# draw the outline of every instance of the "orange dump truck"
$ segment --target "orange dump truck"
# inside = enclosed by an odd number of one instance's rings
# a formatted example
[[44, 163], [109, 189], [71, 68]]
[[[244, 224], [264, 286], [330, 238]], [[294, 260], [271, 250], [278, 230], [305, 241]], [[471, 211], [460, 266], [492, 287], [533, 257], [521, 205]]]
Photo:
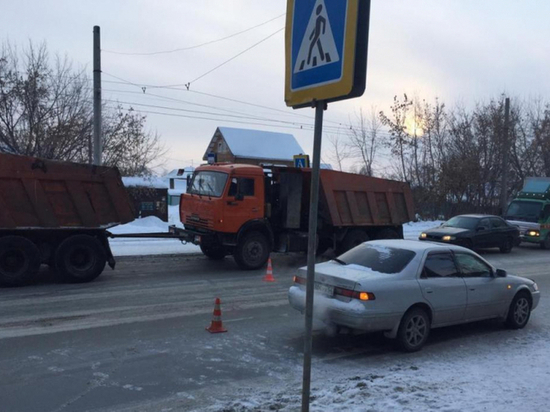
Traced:
[[[199, 245], [204, 254], [213, 259], [220, 259], [229, 254], [233, 255], [236, 262], [242, 269], [257, 269], [265, 264], [271, 252], [294, 252], [307, 251], [311, 169], [275, 167], [268, 169], [258, 166], [238, 164], [213, 164], [197, 168], [180, 203], [180, 216], [186, 230], [170, 229], [185, 239]], [[318, 253], [332, 247], [338, 254], [370, 239], [391, 238], [403, 238], [402, 224], [413, 219], [413, 204], [411, 190], [407, 183], [329, 170], [320, 170], [319, 218], [317, 235]]]
[[0, 154], [0, 284], [12, 286], [28, 283], [38, 277], [40, 264], [44, 263], [54, 267], [64, 280], [75, 282], [91, 281], [101, 274], [107, 262], [113, 268], [115, 262], [109, 247], [107, 228], [132, 221], [134, 217], [133, 209], [117, 169], [64, 162], [57, 162], [29, 157], [4, 154]]

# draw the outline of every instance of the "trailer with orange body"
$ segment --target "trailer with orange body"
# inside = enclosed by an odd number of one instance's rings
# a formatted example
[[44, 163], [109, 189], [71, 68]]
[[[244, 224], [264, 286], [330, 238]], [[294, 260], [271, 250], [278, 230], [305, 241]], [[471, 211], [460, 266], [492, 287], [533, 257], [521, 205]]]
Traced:
[[44, 263], [53, 267], [63, 280], [74, 282], [88, 282], [99, 276], [107, 263], [114, 268], [115, 262], [109, 246], [107, 229], [118, 224], [130, 222], [134, 219], [134, 211], [117, 169], [65, 162], [59, 162], [24, 156], [0, 154], [0, 285], [16, 286], [29, 283], [39, 275], [40, 265]]

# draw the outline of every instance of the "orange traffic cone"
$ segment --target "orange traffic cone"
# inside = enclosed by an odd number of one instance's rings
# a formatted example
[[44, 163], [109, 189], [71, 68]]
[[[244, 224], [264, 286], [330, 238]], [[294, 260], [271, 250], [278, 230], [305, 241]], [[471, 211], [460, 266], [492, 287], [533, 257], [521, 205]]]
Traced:
[[264, 275], [263, 281], [270, 282], [275, 282], [275, 280], [273, 276], [273, 272], [271, 258], [268, 258], [267, 269], [265, 277]]
[[205, 329], [211, 333], [220, 333], [227, 332], [227, 330], [223, 327], [221, 317], [221, 310], [220, 306], [221, 302], [219, 298], [216, 298], [211, 325]]

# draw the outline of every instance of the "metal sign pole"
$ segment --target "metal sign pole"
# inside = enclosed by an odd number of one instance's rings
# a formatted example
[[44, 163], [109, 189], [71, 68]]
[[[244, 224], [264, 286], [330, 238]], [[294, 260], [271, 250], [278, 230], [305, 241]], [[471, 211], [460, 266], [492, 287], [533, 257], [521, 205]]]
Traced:
[[100, 26], [94, 26], [93, 31], [93, 93], [93, 164], [99, 166], [102, 164], [102, 136], [101, 132], [102, 127], [101, 100], [101, 60], [100, 37]]
[[312, 334], [314, 287], [314, 278], [315, 274], [314, 270], [317, 244], [317, 220], [318, 212], [320, 157], [322, 136], [323, 113], [327, 106], [326, 101], [315, 101], [313, 104], [315, 108], [314, 141], [310, 196], [308, 252], [307, 261], [306, 305], [305, 310], [305, 328], [304, 351], [303, 383], [302, 388], [302, 412], [309, 412], [309, 407], [311, 376]]

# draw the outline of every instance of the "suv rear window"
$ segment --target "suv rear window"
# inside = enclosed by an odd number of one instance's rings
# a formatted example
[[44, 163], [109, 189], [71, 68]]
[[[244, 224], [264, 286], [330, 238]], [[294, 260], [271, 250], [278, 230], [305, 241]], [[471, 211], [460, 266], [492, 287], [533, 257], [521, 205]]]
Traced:
[[361, 244], [338, 257], [338, 261], [347, 265], [356, 264], [377, 272], [391, 274], [400, 273], [410, 262], [415, 257], [415, 252], [408, 250], [377, 245], [367, 244]]

